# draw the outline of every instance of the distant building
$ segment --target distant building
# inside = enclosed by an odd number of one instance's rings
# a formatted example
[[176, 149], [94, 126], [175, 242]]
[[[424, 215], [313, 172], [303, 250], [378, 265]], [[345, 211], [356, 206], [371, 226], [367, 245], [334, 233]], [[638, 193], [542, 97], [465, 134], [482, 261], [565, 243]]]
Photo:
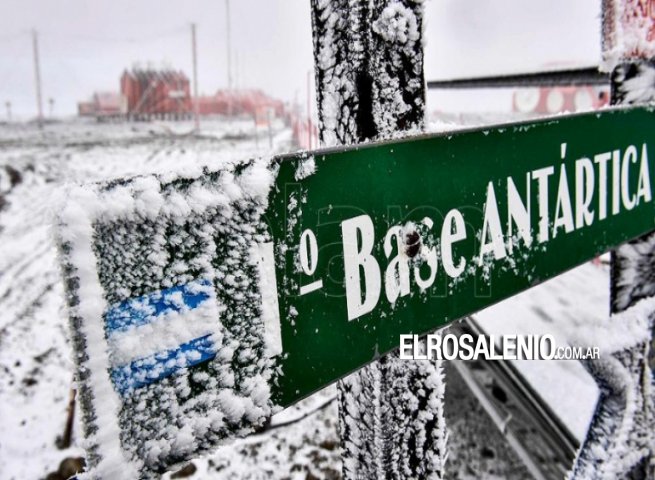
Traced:
[[127, 106], [125, 97], [116, 92], [95, 92], [92, 96], [90, 100], [78, 103], [78, 115], [83, 116], [91, 116], [100, 119], [107, 119], [124, 117], [127, 112]]
[[239, 89], [237, 90], [219, 90], [214, 96], [202, 96], [198, 98], [198, 109], [200, 115], [236, 115], [241, 116], [246, 115], [252, 117], [266, 119], [269, 114], [273, 117], [283, 117], [285, 110], [283, 101], [275, 99], [258, 89]]
[[[172, 120], [191, 118], [194, 113], [194, 102], [191, 95], [189, 78], [181, 71], [168, 68], [159, 69], [134, 67], [123, 72], [120, 79], [120, 92], [98, 92], [88, 101], [78, 103], [78, 115], [83, 116], [91, 116], [99, 119], [122, 118], [133, 120], [165, 119]], [[196, 99], [199, 115], [250, 116], [258, 124], [268, 123], [270, 118], [286, 118], [285, 106], [282, 101], [275, 99], [258, 89], [239, 89], [235, 90], [220, 90], [210, 96], [201, 96]]]
[[154, 118], [173, 119], [189, 118], [192, 113], [192, 106], [189, 79], [183, 72], [170, 69], [144, 69], [134, 68], [130, 70], [124, 70], [120, 80], [121, 94], [125, 97], [127, 105], [127, 114], [129, 118], [142, 120]]

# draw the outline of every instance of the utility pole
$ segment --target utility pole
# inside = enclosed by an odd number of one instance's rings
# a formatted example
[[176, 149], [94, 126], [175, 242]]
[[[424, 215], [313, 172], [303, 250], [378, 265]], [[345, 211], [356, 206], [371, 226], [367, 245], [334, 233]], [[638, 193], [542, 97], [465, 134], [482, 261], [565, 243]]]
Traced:
[[230, 6], [230, 0], [225, 0], [226, 12], [226, 33], [227, 65], [228, 95], [228, 115], [231, 116], [232, 114], [232, 81], [231, 58], [231, 29]]
[[308, 71], [307, 74], [306, 95], [307, 109], [307, 123], [308, 145], [308, 149], [311, 150], [312, 148], [312, 140], [311, 117], [311, 71]]
[[12, 114], [11, 107], [11, 103], [10, 101], [6, 101], [5, 104], [7, 116], [7, 121], [10, 122], [12, 121]]
[[253, 115], [254, 125], [254, 134], [256, 146], [256, 151], [259, 152], [259, 141], [258, 130], [257, 119], [257, 115], [256, 110]]
[[54, 113], [54, 108], [55, 102], [54, 98], [50, 97], [48, 100], [49, 108], [49, 117], [52, 118]]
[[273, 147], [273, 143], [272, 122], [272, 111], [270, 107], [268, 107], [266, 113], [267, 111], [268, 136], [269, 138], [269, 148], [272, 149]]
[[[424, 125], [425, 85], [423, 71], [423, 51], [421, 37], [423, 18], [423, 3], [410, 0], [311, 0], [316, 80], [320, 135], [324, 145], [330, 147], [391, 138], [399, 132], [422, 130]], [[371, 478], [390, 480], [412, 479], [425, 480], [443, 477], [446, 454], [446, 434], [443, 396], [444, 388], [441, 361], [401, 361], [396, 349], [338, 382], [339, 422], [342, 451], [344, 480]], [[395, 24], [399, 9], [406, 20], [404, 35], [393, 35], [397, 28]], [[388, 213], [389, 225], [402, 222], [403, 212], [397, 209]]]
[[243, 89], [247, 88], [246, 63], [247, 64], [246, 60], [247, 58], [247, 51], [245, 55], [244, 53], [243, 55], [243, 51], [239, 62], [239, 80], [241, 88]]
[[231, 58], [231, 29], [230, 6], [230, 0], [225, 0], [226, 10], [226, 34], [227, 56], [227, 68], [228, 86], [228, 90], [232, 90], [232, 81]]
[[234, 88], [237, 90], [241, 88], [240, 82], [239, 69], [239, 50], [235, 50], [234, 55], [235, 56], [234, 61]]
[[199, 122], [198, 90], [197, 73], [197, 59], [196, 36], [196, 23], [191, 23], [192, 48], [193, 70], [193, 95], [192, 106], [194, 114], [194, 120], [195, 130], [199, 130], [200, 123]]
[[38, 39], [36, 30], [32, 30], [32, 37], [33, 55], [34, 67], [35, 83], [36, 91], [37, 113], [37, 121], [40, 126], [42, 124], [43, 116], [41, 85], [40, 65], [38, 43]]

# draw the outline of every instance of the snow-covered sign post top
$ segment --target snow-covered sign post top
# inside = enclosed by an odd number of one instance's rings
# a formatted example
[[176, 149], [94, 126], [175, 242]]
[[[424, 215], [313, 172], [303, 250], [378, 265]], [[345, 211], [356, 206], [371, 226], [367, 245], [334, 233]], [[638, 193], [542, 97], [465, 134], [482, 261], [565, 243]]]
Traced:
[[59, 234], [77, 362], [77, 374], [92, 473], [99, 478], [145, 478], [261, 426], [270, 415], [398, 347], [399, 334], [426, 333], [544, 281], [655, 227], [652, 174], [655, 170], [655, 111], [645, 108], [616, 110], [439, 135], [229, 164], [222, 169], [177, 176], [140, 177], [71, 189], [59, 218]]

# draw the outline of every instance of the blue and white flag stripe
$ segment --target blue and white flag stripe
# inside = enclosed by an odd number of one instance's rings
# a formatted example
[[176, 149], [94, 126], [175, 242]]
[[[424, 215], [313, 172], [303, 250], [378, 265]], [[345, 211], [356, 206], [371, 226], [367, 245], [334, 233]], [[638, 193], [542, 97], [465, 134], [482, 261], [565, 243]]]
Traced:
[[117, 391], [122, 394], [160, 380], [180, 370], [209, 360], [215, 356], [220, 337], [219, 307], [212, 282], [204, 278], [186, 284], [154, 292], [122, 302], [109, 308], [105, 315], [105, 330], [108, 344], [112, 380]]
[[136, 360], [126, 365], [111, 369], [111, 377], [117, 391], [123, 395], [134, 389], [149, 385], [171, 375], [182, 368], [187, 368], [202, 363], [215, 357], [216, 353], [215, 345], [209, 334], [181, 345], [175, 349], [162, 352]]
[[209, 298], [208, 289], [202, 287], [212, 287], [210, 280], [202, 279], [190, 283], [150, 293], [143, 296], [124, 301], [109, 308], [105, 315], [105, 328], [108, 333], [118, 330], [124, 330], [147, 323], [155, 316], [160, 315], [173, 311], [180, 311], [183, 307], [194, 308]]

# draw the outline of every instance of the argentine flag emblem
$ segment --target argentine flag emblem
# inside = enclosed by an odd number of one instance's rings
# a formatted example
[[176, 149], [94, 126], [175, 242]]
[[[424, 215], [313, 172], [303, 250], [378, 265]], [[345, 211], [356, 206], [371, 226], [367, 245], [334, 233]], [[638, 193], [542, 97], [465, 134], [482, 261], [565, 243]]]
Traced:
[[205, 278], [185, 284], [154, 292], [113, 305], [105, 312], [105, 330], [108, 343], [112, 382], [116, 391], [123, 395], [173, 374], [177, 371], [210, 360], [215, 356], [220, 339], [219, 307], [212, 282]]

